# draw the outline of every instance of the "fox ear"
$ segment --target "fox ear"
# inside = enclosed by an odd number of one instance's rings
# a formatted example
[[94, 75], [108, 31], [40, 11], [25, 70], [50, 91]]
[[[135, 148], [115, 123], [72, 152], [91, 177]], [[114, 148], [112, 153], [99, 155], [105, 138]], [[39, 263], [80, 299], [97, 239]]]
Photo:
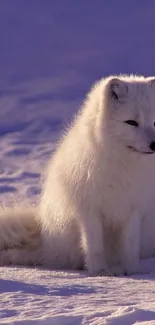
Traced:
[[123, 81], [117, 78], [112, 78], [109, 82], [109, 89], [110, 97], [114, 100], [118, 102], [123, 103], [127, 96], [128, 92], [128, 88], [127, 83], [126, 83]]

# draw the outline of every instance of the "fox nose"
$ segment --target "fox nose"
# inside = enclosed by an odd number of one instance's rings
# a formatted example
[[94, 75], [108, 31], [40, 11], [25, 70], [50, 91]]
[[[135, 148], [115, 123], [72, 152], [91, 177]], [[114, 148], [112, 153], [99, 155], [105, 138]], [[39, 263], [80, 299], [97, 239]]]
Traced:
[[152, 143], [151, 141], [150, 148], [153, 152], [154, 150], [155, 152], [155, 141], [153, 141]]

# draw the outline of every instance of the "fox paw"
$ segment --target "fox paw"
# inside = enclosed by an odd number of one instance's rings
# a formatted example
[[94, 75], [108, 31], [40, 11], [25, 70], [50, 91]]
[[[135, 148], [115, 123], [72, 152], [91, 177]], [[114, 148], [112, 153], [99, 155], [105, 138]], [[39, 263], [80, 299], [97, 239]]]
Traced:
[[102, 277], [103, 276], [107, 277], [108, 276], [113, 276], [112, 272], [108, 269], [101, 269], [100, 271], [90, 272], [89, 271], [89, 276], [93, 277], [96, 276]]
[[108, 269], [105, 269], [101, 270], [98, 274], [98, 276], [101, 276], [99, 277], [104, 276], [113, 276], [113, 273]]

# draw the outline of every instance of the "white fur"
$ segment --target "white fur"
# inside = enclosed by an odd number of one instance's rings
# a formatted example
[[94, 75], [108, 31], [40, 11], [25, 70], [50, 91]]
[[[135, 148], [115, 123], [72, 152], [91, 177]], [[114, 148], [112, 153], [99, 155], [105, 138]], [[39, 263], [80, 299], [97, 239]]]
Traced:
[[[155, 190], [155, 153], [151, 154], [150, 144], [155, 140], [155, 130], [154, 126], [155, 116], [155, 79], [133, 76], [115, 76], [100, 80], [90, 92], [87, 99], [72, 125], [62, 140], [49, 164], [38, 211], [36, 215], [32, 215], [33, 226], [38, 241], [33, 250], [29, 253], [28, 248], [33, 238], [29, 234], [29, 229], [25, 230], [25, 217], [22, 227], [18, 217], [14, 217], [13, 227], [16, 227], [20, 243], [23, 236], [26, 243], [19, 252], [17, 236], [11, 236], [8, 242], [8, 249], [6, 252], [8, 236], [6, 230], [3, 234], [3, 229], [11, 227], [11, 221], [6, 221], [5, 227], [0, 227], [0, 247], [5, 248], [2, 254], [2, 260], [20, 264], [37, 263], [53, 268], [69, 268], [74, 269], [86, 267], [90, 275], [105, 275], [114, 273], [112, 266], [116, 263], [121, 262], [122, 271], [128, 274], [139, 272], [139, 258], [155, 256], [155, 238], [154, 234], [155, 220], [154, 210], [155, 206], [154, 194]], [[140, 123], [138, 127], [124, 123], [129, 120], [134, 120]], [[11, 259], [10, 244], [13, 257]], [[29, 243], [27, 238], [31, 239]]]

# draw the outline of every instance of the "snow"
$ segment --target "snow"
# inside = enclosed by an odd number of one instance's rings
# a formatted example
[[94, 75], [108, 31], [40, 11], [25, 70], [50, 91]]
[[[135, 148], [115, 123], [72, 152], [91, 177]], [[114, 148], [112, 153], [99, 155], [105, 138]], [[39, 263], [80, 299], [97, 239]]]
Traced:
[[[1, 291], [0, 310], [1, 324], [31, 324], [56, 325], [63, 324], [67, 325], [74, 324], [91, 324], [95, 325], [110, 324], [114, 325], [147, 324], [151, 325], [155, 323], [155, 305], [154, 300], [155, 286], [154, 282], [155, 272], [151, 272], [142, 276], [126, 277], [99, 277], [89, 278], [85, 272], [64, 272], [39, 269], [33, 269], [12, 267], [10, 268], [0, 268], [0, 293]], [[150, 268], [155, 268], [155, 260], [149, 259]]]
[[[24, 0], [0, 0], [0, 158], [0, 203], [9, 205], [13, 201], [36, 203], [40, 192], [41, 174], [48, 160], [55, 148], [56, 142], [65, 127], [79, 107], [86, 93], [97, 78], [113, 73], [136, 73], [148, 75], [155, 75], [154, 61], [155, 53], [154, 37], [155, 23], [155, 4], [153, 0], [146, 1], [100, 0], [96, 1]], [[120, 325], [141, 324], [155, 325], [155, 258], [141, 262], [144, 268], [144, 274], [131, 277], [105, 277], [89, 278], [85, 272], [55, 271], [31, 268], [11, 267], [0, 267], [0, 324], [65, 325], [89, 324], [96, 325], [105, 324]]]

